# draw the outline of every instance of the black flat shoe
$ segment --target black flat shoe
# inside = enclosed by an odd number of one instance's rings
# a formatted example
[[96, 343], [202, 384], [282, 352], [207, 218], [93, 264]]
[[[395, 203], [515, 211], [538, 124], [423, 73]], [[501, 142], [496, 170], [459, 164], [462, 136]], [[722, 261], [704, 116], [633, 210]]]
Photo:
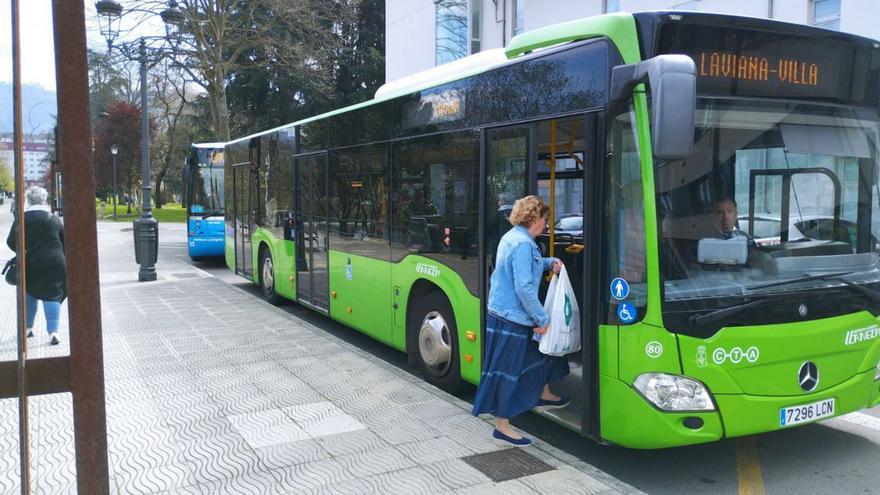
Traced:
[[536, 405], [536, 409], [547, 410], [561, 408], [568, 406], [571, 402], [571, 399], [567, 397], [561, 396], [560, 399], [555, 401], [540, 399]]
[[529, 439], [524, 437], [519, 439], [515, 439], [510, 437], [496, 429], [493, 432], [493, 438], [504, 441], [511, 444], [515, 446], [528, 446], [532, 444], [532, 441]]

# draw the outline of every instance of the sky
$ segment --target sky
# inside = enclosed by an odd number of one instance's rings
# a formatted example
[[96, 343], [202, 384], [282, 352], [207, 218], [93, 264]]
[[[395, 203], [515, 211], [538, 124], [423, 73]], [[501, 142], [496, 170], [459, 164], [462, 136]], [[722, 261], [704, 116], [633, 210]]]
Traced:
[[[55, 92], [55, 72], [51, 0], [20, 0], [21, 45], [22, 61], [22, 83], [38, 85]], [[0, 81], [12, 82], [12, 66], [11, 1], [3, 0], [0, 4]], [[85, 0], [87, 32], [87, 41], [90, 48], [106, 51], [106, 43], [101, 36], [97, 25], [94, 2], [90, 0]], [[130, 40], [140, 34], [164, 34], [164, 29], [157, 15], [155, 18], [134, 31], [125, 33], [120, 37], [120, 41]], [[125, 7], [129, 7], [139, 2], [130, 0], [116, 0]]]
[[[22, 82], [28, 84], [37, 84], [49, 90], [55, 90], [54, 55], [52, 29], [51, 0], [25, 0], [20, 2], [21, 8], [20, 16], [21, 26]], [[0, 2], [0, 81], [12, 82], [12, 44], [11, 1]]]

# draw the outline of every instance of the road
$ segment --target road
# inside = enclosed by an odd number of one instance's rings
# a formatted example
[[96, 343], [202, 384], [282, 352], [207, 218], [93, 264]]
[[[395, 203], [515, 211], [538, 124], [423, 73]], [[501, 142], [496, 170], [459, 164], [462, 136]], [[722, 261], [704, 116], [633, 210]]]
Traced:
[[[880, 485], [880, 407], [860, 413], [854, 418], [835, 419], [790, 430], [780, 431], [743, 439], [726, 440], [712, 444], [653, 451], [636, 451], [613, 446], [599, 445], [534, 414], [523, 415], [514, 422], [517, 426], [636, 488], [652, 494], [781, 493], [876, 493]], [[160, 261], [157, 266], [161, 275], [164, 267], [189, 263], [259, 298], [256, 286], [232, 273], [220, 262], [191, 262], [186, 254], [185, 233], [183, 225], [163, 225], [160, 237]], [[405, 355], [295, 303], [288, 303], [282, 309], [414, 375], [419, 372], [407, 366]], [[459, 397], [472, 402], [474, 390], [470, 388]], [[102, 224], [101, 228], [123, 228], [112, 224]]]

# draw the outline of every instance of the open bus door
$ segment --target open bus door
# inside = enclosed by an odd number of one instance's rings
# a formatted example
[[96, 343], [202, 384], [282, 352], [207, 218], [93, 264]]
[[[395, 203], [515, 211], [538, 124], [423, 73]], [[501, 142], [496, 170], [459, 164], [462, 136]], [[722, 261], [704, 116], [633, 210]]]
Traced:
[[252, 231], [255, 225], [259, 198], [258, 197], [256, 177], [258, 173], [260, 164], [260, 143], [259, 138], [253, 138], [248, 146], [248, 161], [233, 165], [233, 199], [234, 209], [232, 213], [235, 232], [235, 272], [249, 278], [253, 277]]
[[[582, 349], [565, 357], [568, 361], [571, 372], [564, 380], [550, 384], [553, 393], [573, 398], [570, 406], [540, 413], [587, 436], [598, 436], [597, 377], [598, 367], [596, 348], [598, 329], [596, 313], [599, 241], [595, 227], [601, 218], [598, 160], [605, 147], [597, 132], [597, 114], [587, 114], [486, 130], [483, 139], [483, 244], [481, 268], [483, 284], [481, 293], [483, 330], [485, 339], [486, 305], [498, 242], [511, 227], [508, 219], [515, 200], [530, 194], [536, 194], [552, 206], [551, 218], [548, 222], [548, 230], [535, 239], [545, 256], [555, 256], [565, 262], [581, 312], [582, 336]], [[542, 301], [548, 284], [549, 278], [542, 280], [539, 297]]]
[[297, 266], [297, 300], [327, 314], [329, 310], [329, 254], [327, 196], [327, 159], [325, 153], [296, 157], [295, 201], [296, 201], [294, 225]]

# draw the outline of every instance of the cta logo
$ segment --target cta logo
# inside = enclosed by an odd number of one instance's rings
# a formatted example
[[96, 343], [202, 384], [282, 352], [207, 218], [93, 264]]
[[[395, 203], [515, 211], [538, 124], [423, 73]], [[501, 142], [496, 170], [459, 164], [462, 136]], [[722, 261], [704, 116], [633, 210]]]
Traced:
[[417, 263], [416, 267], [416, 271], [419, 273], [434, 277], [438, 277], [440, 274], [440, 270], [437, 266], [429, 265], [421, 263]]
[[849, 346], [855, 344], [872, 340], [880, 337], [880, 327], [874, 325], [872, 326], [849, 331], [845, 337], [845, 345]]
[[754, 363], [758, 361], [759, 357], [759, 348], [752, 346], [744, 351], [739, 347], [735, 347], [728, 351], [722, 348], [717, 348], [713, 351], [712, 358], [715, 364], [720, 365], [729, 360], [732, 364], [738, 364], [744, 360], [750, 363]]

